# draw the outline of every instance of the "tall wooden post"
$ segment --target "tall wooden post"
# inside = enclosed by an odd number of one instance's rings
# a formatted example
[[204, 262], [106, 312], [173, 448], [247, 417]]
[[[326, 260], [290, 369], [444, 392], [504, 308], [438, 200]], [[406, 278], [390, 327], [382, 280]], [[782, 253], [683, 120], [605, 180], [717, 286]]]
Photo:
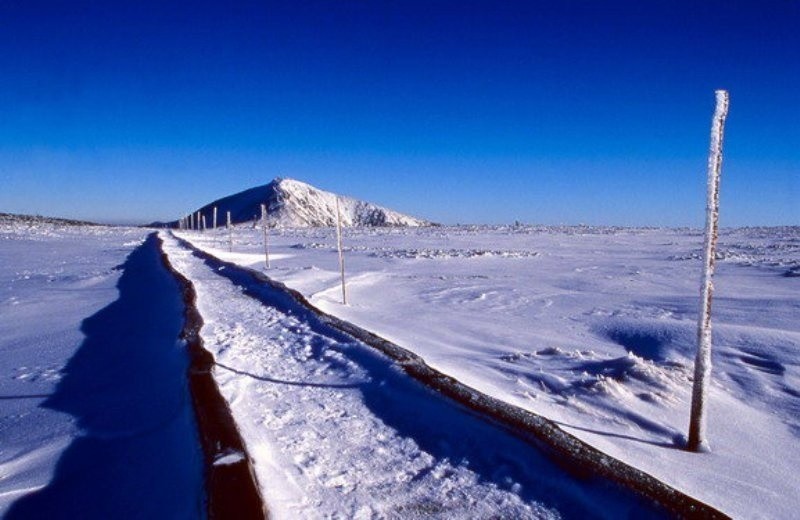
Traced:
[[337, 195], [336, 200], [336, 208], [337, 224], [336, 228], [337, 232], [337, 246], [341, 279], [342, 303], [346, 305], [347, 303], [345, 277], [345, 264], [342, 246], [342, 234], [341, 217], [339, 199]]
[[729, 96], [726, 90], [716, 90], [716, 108], [713, 116], [708, 163], [708, 174], [705, 235], [703, 259], [703, 271], [701, 281], [701, 296], [697, 335], [698, 344], [695, 362], [690, 421], [687, 449], [691, 451], [705, 451], [709, 448], [706, 433], [706, 415], [708, 386], [711, 370], [711, 350], [712, 346], [711, 309], [716, 245], [718, 236], [719, 194], [724, 126], [729, 106]]
[[264, 248], [265, 258], [265, 264], [267, 269], [271, 268], [270, 267], [269, 249], [268, 232], [267, 210], [265, 204], [261, 204], [261, 217], [263, 229]]
[[229, 252], [232, 252], [233, 240], [232, 235], [232, 231], [231, 216], [230, 211], [227, 211], [227, 226], [229, 233]]

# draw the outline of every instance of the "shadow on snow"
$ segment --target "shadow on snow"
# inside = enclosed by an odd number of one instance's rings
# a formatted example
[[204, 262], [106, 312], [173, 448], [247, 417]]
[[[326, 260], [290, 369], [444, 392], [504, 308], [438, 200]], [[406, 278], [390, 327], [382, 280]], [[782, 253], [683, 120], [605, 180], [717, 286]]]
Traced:
[[119, 298], [81, 323], [85, 340], [66, 366], [55, 392], [41, 406], [72, 415], [80, 432], [59, 459], [52, 480], [46, 487], [15, 502], [8, 513], [7, 519], [38, 518], [166, 518], [203, 516], [204, 506], [202, 457], [186, 381], [188, 358], [178, 338], [183, 323], [182, 306], [178, 285], [161, 263], [157, 241], [154, 234], [128, 256], [118, 283]]

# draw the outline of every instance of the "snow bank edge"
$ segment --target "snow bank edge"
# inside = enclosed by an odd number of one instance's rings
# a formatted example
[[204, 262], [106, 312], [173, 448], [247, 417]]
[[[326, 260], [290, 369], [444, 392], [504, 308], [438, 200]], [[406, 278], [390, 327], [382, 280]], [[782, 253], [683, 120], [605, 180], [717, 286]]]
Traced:
[[[179, 284], [184, 304], [184, 324], [180, 336], [186, 343], [190, 359], [188, 374], [189, 387], [203, 451], [207, 499], [206, 508], [209, 519], [237, 518], [242, 519], [269, 519], [269, 514], [262, 496], [250, 458], [227, 403], [221, 394], [212, 374], [212, 370], [215, 362], [212, 354], [204, 348], [199, 332], [203, 325], [203, 320], [196, 306], [196, 292], [191, 281], [173, 267], [163, 247], [163, 240], [157, 235], [158, 244], [163, 264]], [[219, 464], [219, 461], [230, 459], [233, 453], [241, 456], [230, 463]]]

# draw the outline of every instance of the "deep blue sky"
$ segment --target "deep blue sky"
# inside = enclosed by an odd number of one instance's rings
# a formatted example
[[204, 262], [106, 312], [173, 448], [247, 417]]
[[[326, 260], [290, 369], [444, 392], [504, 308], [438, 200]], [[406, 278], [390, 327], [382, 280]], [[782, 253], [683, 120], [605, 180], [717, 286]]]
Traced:
[[679, 225], [702, 225], [708, 137], [716, 87], [731, 92], [721, 196], [723, 225], [800, 224], [800, 2], [795, 0], [757, 1], [434, 1], [215, 2], [204, 3], [0, 0], [0, 211], [56, 215], [116, 222], [174, 218], [213, 199], [284, 175], [441, 222], [508, 222]]

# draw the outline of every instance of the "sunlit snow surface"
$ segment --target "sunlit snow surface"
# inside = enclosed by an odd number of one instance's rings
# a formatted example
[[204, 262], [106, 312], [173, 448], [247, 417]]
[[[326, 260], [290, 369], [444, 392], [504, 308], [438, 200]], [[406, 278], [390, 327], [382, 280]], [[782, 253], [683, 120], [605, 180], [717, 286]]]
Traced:
[[[321, 309], [365, 327], [417, 353], [431, 365], [484, 392], [549, 417], [580, 438], [737, 517], [791, 517], [800, 509], [795, 474], [800, 458], [800, 227], [725, 230], [720, 238], [713, 310], [714, 344], [708, 432], [712, 453], [699, 455], [687, 453], [678, 448], [687, 427], [699, 295], [701, 234], [693, 230], [556, 227], [450, 228], [345, 230], [349, 306], [342, 305], [334, 233], [332, 229], [270, 230], [272, 267], [267, 274], [304, 293]], [[234, 253], [229, 253], [224, 231], [180, 235], [223, 259], [263, 269], [264, 255], [260, 231], [242, 225], [234, 231]]]
[[546, 457], [542, 451], [468, 412], [407, 376], [391, 361], [364, 344], [332, 328], [282, 292], [219, 260], [201, 258], [165, 235], [165, 249], [173, 266], [193, 281], [197, 294], [197, 306], [204, 319], [201, 336], [216, 360], [214, 375], [248, 446], [270, 513], [276, 518], [654, 518], [664, 513], [630, 493], [599, 479], [578, 478]]

